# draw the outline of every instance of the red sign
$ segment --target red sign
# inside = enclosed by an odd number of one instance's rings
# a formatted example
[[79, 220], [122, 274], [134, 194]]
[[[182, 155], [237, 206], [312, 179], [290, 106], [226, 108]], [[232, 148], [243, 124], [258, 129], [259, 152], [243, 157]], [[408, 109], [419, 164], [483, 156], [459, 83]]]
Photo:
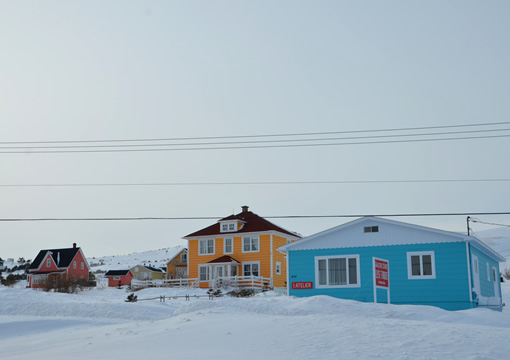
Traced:
[[292, 289], [312, 289], [313, 287], [313, 282], [293, 282], [292, 285]]
[[384, 287], [388, 288], [389, 286], [389, 265], [388, 261], [386, 261], [375, 259], [374, 262], [375, 268], [375, 272], [376, 286]]

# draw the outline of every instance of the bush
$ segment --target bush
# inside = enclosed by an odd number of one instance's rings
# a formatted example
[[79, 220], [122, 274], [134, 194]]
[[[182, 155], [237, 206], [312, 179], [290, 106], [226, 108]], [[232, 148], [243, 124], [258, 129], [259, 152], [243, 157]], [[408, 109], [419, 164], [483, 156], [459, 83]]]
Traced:
[[79, 292], [83, 290], [83, 288], [88, 286], [88, 280], [82, 279], [75, 281], [59, 278], [53, 279], [48, 279], [46, 283], [44, 290], [47, 291], [51, 291], [55, 292], [64, 293], [74, 294]]
[[250, 297], [254, 295], [255, 295], [255, 290], [250, 288], [243, 288], [241, 289], [233, 290], [228, 293], [226, 293], [232, 297]]
[[506, 280], [510, 280], [510, 268], [506, 268], [502, 271], [502, 275]]

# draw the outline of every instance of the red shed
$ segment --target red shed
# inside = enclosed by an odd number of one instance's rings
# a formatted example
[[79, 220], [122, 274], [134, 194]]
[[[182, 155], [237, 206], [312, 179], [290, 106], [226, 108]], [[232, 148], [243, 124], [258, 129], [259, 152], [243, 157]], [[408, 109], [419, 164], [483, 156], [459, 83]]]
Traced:
[[111, 287], [115, 287], [127, 285], [131, 285], [131, 281], [133, 277], [132, 273], [128, 270], [109, 270], [105, 275], [108, 279], [108, 286]]

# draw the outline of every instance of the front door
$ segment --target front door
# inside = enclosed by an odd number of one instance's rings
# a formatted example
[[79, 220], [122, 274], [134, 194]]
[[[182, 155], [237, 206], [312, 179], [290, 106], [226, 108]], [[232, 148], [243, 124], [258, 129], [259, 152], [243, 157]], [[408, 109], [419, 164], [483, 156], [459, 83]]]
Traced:
[[477, 255], [472, 255], [472, 264], [473, 272], [472, 270], [473, 276], [473, 290], [477, 295], [479, 299], [481, 295], [480, 285], [479, 264]]

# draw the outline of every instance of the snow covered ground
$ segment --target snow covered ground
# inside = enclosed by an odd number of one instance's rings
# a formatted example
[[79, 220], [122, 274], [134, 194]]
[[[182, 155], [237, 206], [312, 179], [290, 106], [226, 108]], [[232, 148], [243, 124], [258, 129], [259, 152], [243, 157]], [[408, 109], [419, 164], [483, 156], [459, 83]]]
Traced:
[[[185, 359], [290, 359], [338, 358], [347, 359], [508, 359], [510, 352], [510, 308], [506, 307], [503, 312], [480, 309], [452, 312], [432, 307], [361, 303], [322, 296], [303, 298], [280, 296], [270, 292], [244, 299], [225, 297], [212, 299], [192, 297], [189, 302], [182, 298], [174, 298], [161, 303], [158, 299], [128, 303], [124, 301], [129, 293], [123, 289], [111, 289], [100, 286], [74, 295], [42, 292], [23, 288], [21, 284], [14, 288], [0, 287], [0, 358], [8, 360], [36, 358], [45, 359], [152, 359], [166, 357]], [[89, 260], [92, 264], [102, 259], [104, 264], [95, 269], [129, 268], [132, 262], [163, 262], [168, 256], [165, 249], [159, 251]], [[205, 291], [198, 289], [173, 289], [153, 288], [137, 292], [138, 300], [163, 296], [204, 295]], [[510, 234], [501, 230], [492, 234], [476, 234], [505, 256]], [[502, 284], [503, 300], [510, 304], [510, 281]]]

